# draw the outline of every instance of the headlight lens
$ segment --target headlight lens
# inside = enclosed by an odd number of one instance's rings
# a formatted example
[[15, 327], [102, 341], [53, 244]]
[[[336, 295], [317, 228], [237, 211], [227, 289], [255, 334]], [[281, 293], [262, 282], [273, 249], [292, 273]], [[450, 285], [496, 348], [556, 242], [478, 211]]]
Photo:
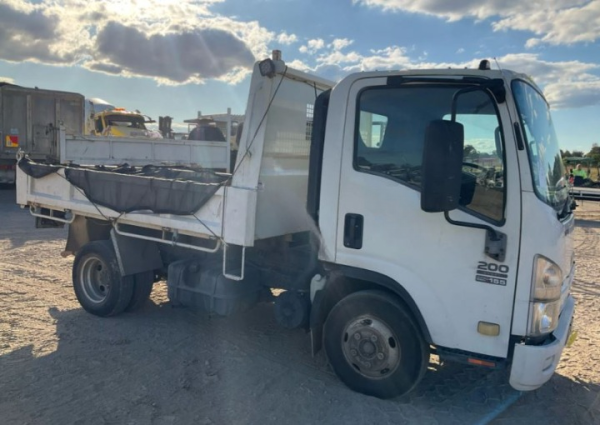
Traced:
[[532, 303], [532, 310], [530, 316], [531, 317], [528, 335], [530, 336], [538, 336], [550, 333], [555, 330], [559, 322], [560, 306], [560, 300], [550, 302], [536, 302]]
[[559, 266], [550, 260], [540, 255], [535, 256], [534, 271], [534, 277], [532, 298], [536, 301], [553, 301], [559, 299], [561, 294], [561, 287], [563, 280], [562, 272]]

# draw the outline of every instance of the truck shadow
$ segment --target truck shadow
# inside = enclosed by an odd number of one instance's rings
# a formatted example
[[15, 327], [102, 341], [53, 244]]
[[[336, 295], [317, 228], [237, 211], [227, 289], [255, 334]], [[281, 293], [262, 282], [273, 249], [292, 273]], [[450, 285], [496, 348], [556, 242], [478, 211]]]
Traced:
[[[31, 215], [27, 209], [21, 209], [16, 203], [16, 192], [13, 185], [12, 187], [5, 187], [5, 191], [0, 185], [0, 216], [3, 217], [0, 227], [0, 239], [5, 239], [9, 241], [10, 246], [4, 249], [13, 249], [21, 247], [27, 243], [36, 243], [39, 241], [65, 240], [67, 234], [65, 229], [61, 228], [53, 229], [35, 229], [35, 218]], [[35, 235], [34, 240], [32, 240], [32, 230], [35, 231]]]
[[[507, 371], [488, 371], [458, 364], [431, 363], [429, 372], [416, 390], [409, 395], [395, 400], [381, 400], [354, 393], [341, 384], [327, 366], [323, 355], [311, 358], [309, 337], [302, 331], [281, 330], [273, 321], [271, 305], [259, 305], [250, 312], [224, 319], [211, 318], [183, 309], [174, 309], [166, 302], [152, 302], [139, 312], [106, 319], [94, 317], [79, 309], [63, 311], [49, 308], [47, 317], [40, 319], [55, 322], [55, 331], [24, 347], [0, 356], [0, 409], [3, 423], [35, 423], [228, 424], [395, 423], [486, 423], [499, 414], [498, 423], [590, 423], [599, 417], [597, 399], [600, 387], [594, 383], [575, 381], [557, 374], [543, 389], [523, 395], [511, 406], [519, 395], [507, 385]], [[48, 354], [35, 354], [49, 344], [56, 344], [56, 349]]]
[[600, 228], [600, 221], [596, 220], [582, 219], [576, 219], [574, 224], [578, 227], [587, 228]]

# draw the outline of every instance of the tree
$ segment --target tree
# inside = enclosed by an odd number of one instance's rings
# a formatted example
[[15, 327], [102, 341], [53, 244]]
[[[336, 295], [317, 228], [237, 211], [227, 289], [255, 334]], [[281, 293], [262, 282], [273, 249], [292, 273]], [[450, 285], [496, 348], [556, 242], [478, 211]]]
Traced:
[[600, 146], [596, 143], [595, 142], [592, 146], [591, 150], [586, 155], [587, 157], [592, 159], [593, 163], [597, 166], [599, 166], [600, 164]]
[[577, 157], [579, 158], [584, 157], [584, 152], [582, 151], [573, 150], [571, 154], [573, 157]]
[[463, 158], [473, 157], [477, 157], [478, 155], [478, 153], [474, 146], [470, 145], [465, 145], [463, 151]]

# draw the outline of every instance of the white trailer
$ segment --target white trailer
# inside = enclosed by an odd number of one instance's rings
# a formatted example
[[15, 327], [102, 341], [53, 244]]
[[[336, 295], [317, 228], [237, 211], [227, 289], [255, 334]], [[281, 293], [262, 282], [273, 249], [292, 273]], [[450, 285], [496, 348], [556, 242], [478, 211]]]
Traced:
[[[286, 327], [310, 329], [314, 352], [323, 347], [335, 372], [351, 389], [379, 397], [392, 397], [410, 391], [423, 377], [432, 351], [443, 358], [491, 368], [510, 367], [510, 384], [520, 390], [534, 390], [551, 378], [571, 333], [574, 302], [569, 290], [574, 276], [572, 229], [574, 217], [547, 104], [539, 88], [524, 74], [490, 70], [486, 60], [475, 70], [449, 69], [356, 73], [336, 84], [287, 67], [283, 61], [267, 59], [255, 65], [236, 165], [231, 174], [198, 175], [191, 172], [125, 175], [65, 166], [50, 168], [21, 161], [18, 172], [17, 202], [45, 220], [70, 223], [66, 254], [74, 254], [73, 286], [83, 309], [104, 317], [137, 308], [148, 298], [156, 275], [166, 275], [170, 301], [225, 316], [264, 300], [273, 301], [277, 321]], [[480, 176], [492, 171], [498, 184], [490, 185]], [[286, 290], [273, 300], [270, 288]]]
[[573, 186], [570, 190], [571, 195], [574, 199], [579, 200], [600, 201], [600, 188], [583, 187]]

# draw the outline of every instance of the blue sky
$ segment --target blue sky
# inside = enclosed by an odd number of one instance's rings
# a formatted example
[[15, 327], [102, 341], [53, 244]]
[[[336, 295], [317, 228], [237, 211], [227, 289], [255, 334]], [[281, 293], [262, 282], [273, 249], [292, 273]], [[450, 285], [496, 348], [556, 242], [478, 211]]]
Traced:
[[496, 57], [502, 67], [528, 73], [542, 86], [553, 108], [553, 114], [560, 142], [564, 149], [588, 151], [593, 143], [600, 143], [600, 0], [377, 0], [196, 0], [110, 0], [99, 2], [84, 0], [0, 0], [0, 79], [22, 85], [79, 92], [89, 97], [100, 97], [122, 107], [141, 110], [150, 116], [171, 115], [178, 122], [194, 117], [199, 109], [204, 113], [220, 113], [231, 107], [234, 113], [243, 113], [249, 85], [249, 72], [252, 62], [267, 57], [272, 49], [281, 49], [287, 64], [336, 80], [351, 72], [375, 69], [475, 66], [480, 59]]

